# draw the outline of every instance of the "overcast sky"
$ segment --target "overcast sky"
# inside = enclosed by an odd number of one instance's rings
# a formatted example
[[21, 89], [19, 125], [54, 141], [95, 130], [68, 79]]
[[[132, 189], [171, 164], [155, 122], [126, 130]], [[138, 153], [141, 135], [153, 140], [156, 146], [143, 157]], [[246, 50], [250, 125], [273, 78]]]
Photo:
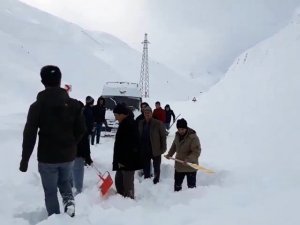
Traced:
[[300, 0], [212, 0], [208, 1], [202, 0], [109, 0], [21, 0], [25, 2], [89, 29], [103, 31], [115, 35], [136, 49], [142, 51], [141, 42], [146, 31], [149, 35], [150, 44], [149, 51], [150, 57], [166, 64], [170, 67], [180, 72], [188, 73], [193, 72], [198, 74], [204, 71], [226, 71], [236, 56], [246, 49], [276, 32], [289, 21], [294, 11], [300, 4]]

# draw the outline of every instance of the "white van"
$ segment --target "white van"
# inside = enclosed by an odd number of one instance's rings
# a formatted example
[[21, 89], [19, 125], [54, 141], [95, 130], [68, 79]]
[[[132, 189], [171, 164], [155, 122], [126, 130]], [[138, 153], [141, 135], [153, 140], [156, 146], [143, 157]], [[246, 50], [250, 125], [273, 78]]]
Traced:
[[126, 103], [127, 106], [133, 110], [140, 110], [140, 105], [142, 101], [142, 96], [137, 83], [125, 82], [106, 82], [103, 88], [102, 95], [101, 95], [105, 100], [106, 104], [105, 104], [107, 109], [113, 110], [113, 109], [117, 103]]

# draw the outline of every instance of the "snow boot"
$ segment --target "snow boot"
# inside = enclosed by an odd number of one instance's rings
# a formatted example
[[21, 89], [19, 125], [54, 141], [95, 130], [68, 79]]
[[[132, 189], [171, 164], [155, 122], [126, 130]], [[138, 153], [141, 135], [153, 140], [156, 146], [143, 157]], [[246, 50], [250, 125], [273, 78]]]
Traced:
[[70, 200], [72, 201], [68, 201], [65, 205], [64, 208], [64, 212], [70, 216], [70, 217], [74, 217], [75, 215], [75, 205], [74, 201]]

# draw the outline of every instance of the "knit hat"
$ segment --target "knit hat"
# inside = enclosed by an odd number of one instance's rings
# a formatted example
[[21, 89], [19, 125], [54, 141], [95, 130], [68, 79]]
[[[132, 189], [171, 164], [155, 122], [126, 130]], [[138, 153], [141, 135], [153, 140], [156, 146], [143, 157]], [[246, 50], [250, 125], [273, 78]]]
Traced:
[[143, 110], [143, 112], [152, 112], [152, 110], [150, 106], [146, 106]]
[[120, 104], [118, 103], [113, 110], [113, 113], [118, 114], [122, 114], [127, 115], [129, 114], [129, 110], [124, 104]]
[[182, 119], [177, 120], [177, 125], [176, 123], [177, 128], [182, 128], [187, 129], [188, 128], [187, 125], [187, 121], [186, 120], [182, 118]]
[[56, 66], [52, 65], [49, 65], [42, 67], [40, 72], [41, 80], [42, 78], [42, 83], [46, 86], [51, 86], [51, 87], [55, 86], [59, 86], [61, 79], [62, 75], [60, 69]]

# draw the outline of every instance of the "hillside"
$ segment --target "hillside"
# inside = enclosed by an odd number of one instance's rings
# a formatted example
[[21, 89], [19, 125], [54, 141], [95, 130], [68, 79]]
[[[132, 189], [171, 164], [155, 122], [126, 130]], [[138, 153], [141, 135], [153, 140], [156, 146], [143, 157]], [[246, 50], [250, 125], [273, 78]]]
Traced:
[[[141, 53], [134, 50], [120, 40], [106, 33], [87, 31], [76, 25], [67, 22], [14, 0], [9, 1], [1, 1], [0, 5], [1, 9], [0, 14], [0, 42], [1, 52], [0, 56], [1, 70], [0, 69], [1, 80], [8, 82], [2, 84], [4, 88], [1, 91], [1, 103], [5, 102], [9, 102], [15, 92], [22, 93], [13, 101], [28, 102], [33, 100], [37, 91], [43, 88], [39, 81], [39, 71], [41, 67], [46, 64], [54, 64], [59, 66], [63, 73], [63, 82], [73, 85], [72, 97], [83, 99], [87, 95], [92, 95], [96, 98], [100, 96], [103, 84], [108, 81], [123, 81], [138, 82], [139, 78], [141, 59]], [[159, 99], [163, 98], [186, 99], [187, 93], [183, 96], [181, 93], [171, 94], [168, 90], [191, 86], [191, 85], [197, 89], [189, 88], [189, 92], [198, 92], [198, 85], [186, 81], [177, 74], [163, 65], [155, 61], [151, 61], [149, 67], [150, 73], [151, 97]], [[164, 91], [164, 96], [159, 95]]]

